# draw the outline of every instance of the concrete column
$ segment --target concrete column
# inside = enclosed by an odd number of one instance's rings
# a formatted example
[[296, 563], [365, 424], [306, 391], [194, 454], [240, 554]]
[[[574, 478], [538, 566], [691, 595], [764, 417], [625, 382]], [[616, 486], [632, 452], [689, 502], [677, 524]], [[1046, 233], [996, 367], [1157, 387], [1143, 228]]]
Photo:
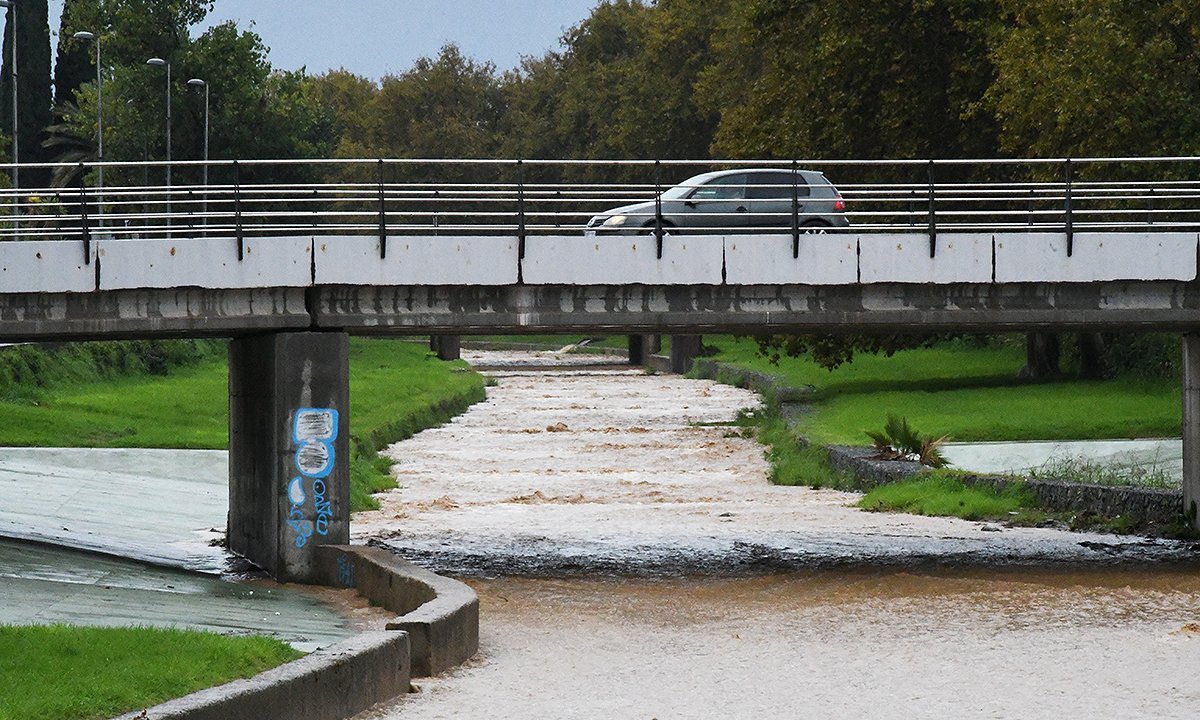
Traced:
[[458, 336], [451, 336], [442, 335], [438, 336], [431, 336], [430, 341], [430, 349], [437, 354], [438, 358], [442, 360], [456, 360], [461, 359], [461, 338]]
[[340, 545], [349, 543], [349, 422], [348, 335], [340, 332], [286, 332], [232, 340], [229, 352], [229, 547], [282, 581], [310, 581], [316, 571], [316, 546], [327, 544]]
[[701, 354], [701, 335], [672, 335], [671, 340], [670, 357], [671, 373], [685, 374], [690, 370], [695, 359]]
[[630, 335], [628, 338], [628, 360], [630, 365], [644, 365], [646, 356], [645, 349], [646, 335]]
[[1183, 353], [1182, 370], [1183, 380], [1182, 415], [1183, 465], [1183, 511], [1194, 527], [1200, 528], [1197, 516], [1197, 506], [1200, 501], [1200, 334], [1184, 334], [1183, 339]]

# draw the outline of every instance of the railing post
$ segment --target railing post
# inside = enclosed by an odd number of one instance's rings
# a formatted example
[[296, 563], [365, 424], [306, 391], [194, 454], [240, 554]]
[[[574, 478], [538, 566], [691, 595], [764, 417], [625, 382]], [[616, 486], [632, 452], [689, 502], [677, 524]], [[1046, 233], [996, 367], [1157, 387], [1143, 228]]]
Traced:
[[85, 264], [90, 264], [91, 242], [87, 205], [85, 178], [86, 169], [83, 163], [79, 163], [79, 201], [81, 228], [81, 234], [83, 245]]
[[1071, 257], [1073, 253], [1073, 219], [1072, 196], [1072, 161], [1069, 157], [1065, 162], [1065, 192], [1064, 196], [1065, 210], [1065, 228], [1067, 248], [1067, 256]]
[[799, 211], [797, 177], [798, 172], [797, 161], [793, 159], [791, 165], [791, 202], [792, 207], [791, 220], [792, 239], [793, 259], [798, 258], [799, 250], [800, 231], [799, 226]]
[[244, 237], [242, 221], [240, 189], [240, 167], [238, 161], [234, 159], [233, 163], [234, 179], [234, 201], [235, 233], [237, 249], [237, 257], [239, 262], [243, 261], [244, 257]]
[[378, 229], [380, 245], [380, 258], [385, 260], [387, 245], [386, 209], [385, 198], [384, 173], [384, 160], [379, 158], [377, 168], [378, 193], [379, 207]]
[[526, 226], [523, 165], [523, 160], [519, 159], [516, 161], [517, 171], [517, 199], [518, 221], [518, 251], [519, 259], [525, 259], [526, 241]]
[[928, 224], [929, 246], [929, 254], [930, 258], [935, 257], [936, 249], [937, 232], [935, 206], [935, 161], [930, 159], [928, 165]]
[[663, 231], [662, 218], [661, 195], [661, 164], [659, 160], [655, 160], [655, 228], [654, 232], [656, 239], [656, 259], [662, 259], [663, 253]]

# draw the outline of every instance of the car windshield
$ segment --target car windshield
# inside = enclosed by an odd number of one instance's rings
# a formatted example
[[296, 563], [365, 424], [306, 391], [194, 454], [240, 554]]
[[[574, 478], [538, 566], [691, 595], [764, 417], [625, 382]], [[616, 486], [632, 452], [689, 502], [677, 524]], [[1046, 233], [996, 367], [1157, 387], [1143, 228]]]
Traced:
[[664, 199], [684, 199], [695, 187], [695, 183], [690, 179], [679, 185], [675, 186], [668, 189], [663, 192], [661, 197]]

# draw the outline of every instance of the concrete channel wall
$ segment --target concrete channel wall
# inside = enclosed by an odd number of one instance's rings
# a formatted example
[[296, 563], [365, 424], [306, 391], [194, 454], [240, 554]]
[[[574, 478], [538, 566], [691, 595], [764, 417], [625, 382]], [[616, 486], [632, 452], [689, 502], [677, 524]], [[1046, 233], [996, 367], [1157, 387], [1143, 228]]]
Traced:
[[411, 678], [437, 674], [464, 662], [477, 652], [479, 634], [478, 597], [470, 587], [407, 563], [386, 549], [361, 546], [321, 546], [316, 565], [324, 585], [354, 588], [372, 603], [399, 614], [383, 631], [367, 632], [250, 678], [203, 690], [148, 709], [125, 714], [117, 720], [343, 720], [381, 702], [389, 701], [409, 691]]
[[479, 606], [477, 594], [463, 583], [437, 575], [405, 561], [386, 548], [356, 546], [322, 546], [318, 552], [318, 564], [323, 574], [323, 584], [355, 588], [372, 603], [398, 614], [395, 619], [387, 623], [387, 630], [402, 630], [411, 637], [413, 674], [418, 677], [435, 675], [460, 664], [474, 655], [479, 648]]

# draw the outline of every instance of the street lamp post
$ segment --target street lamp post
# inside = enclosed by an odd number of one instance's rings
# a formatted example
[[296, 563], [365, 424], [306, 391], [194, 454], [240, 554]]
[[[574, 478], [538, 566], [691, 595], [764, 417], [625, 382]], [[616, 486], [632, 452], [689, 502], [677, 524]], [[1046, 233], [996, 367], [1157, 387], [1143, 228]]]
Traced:
[[202, 170], [204, 199], [202, 207], [203, 225], [207, 226], [208, 175], [209, 147], [209, 85], [205, 80], [197, 78], [189, 79], [187, 84], [192, 87], [204, 87], [204, 129], [203, 156], [204, 164]]
[[161, 58], [153, 57], [146, 61], [147, 65], [165, 66], [166, 70], [166, 182], [168, 189], [171, 185], [171, 74], [171, 66], [170, 62]]
[[17, 35], [16, 28], [16, 0], [0, 0], [0, 6], [11, 10], [11, 61], [12, 95], [12, 109], [13, 183], [14, 188], [19, 187], [18, 101]]
[[85, 31], [75, 32], [73, 37], [81, 40], [94, 41], [95, 47], [96, 80], [97, 94], [97, 159], [100, 164], [97, 169], [98, 176], [97, 181], [98, 190], [97, 197], [98, 214], [100, 225], [103, 226], [103, 176], [104, 170], [103, 163], [104, 158], [103, 105], [103, 91], [101, 63], [101, 41], [99, 36], [91, 32]]

